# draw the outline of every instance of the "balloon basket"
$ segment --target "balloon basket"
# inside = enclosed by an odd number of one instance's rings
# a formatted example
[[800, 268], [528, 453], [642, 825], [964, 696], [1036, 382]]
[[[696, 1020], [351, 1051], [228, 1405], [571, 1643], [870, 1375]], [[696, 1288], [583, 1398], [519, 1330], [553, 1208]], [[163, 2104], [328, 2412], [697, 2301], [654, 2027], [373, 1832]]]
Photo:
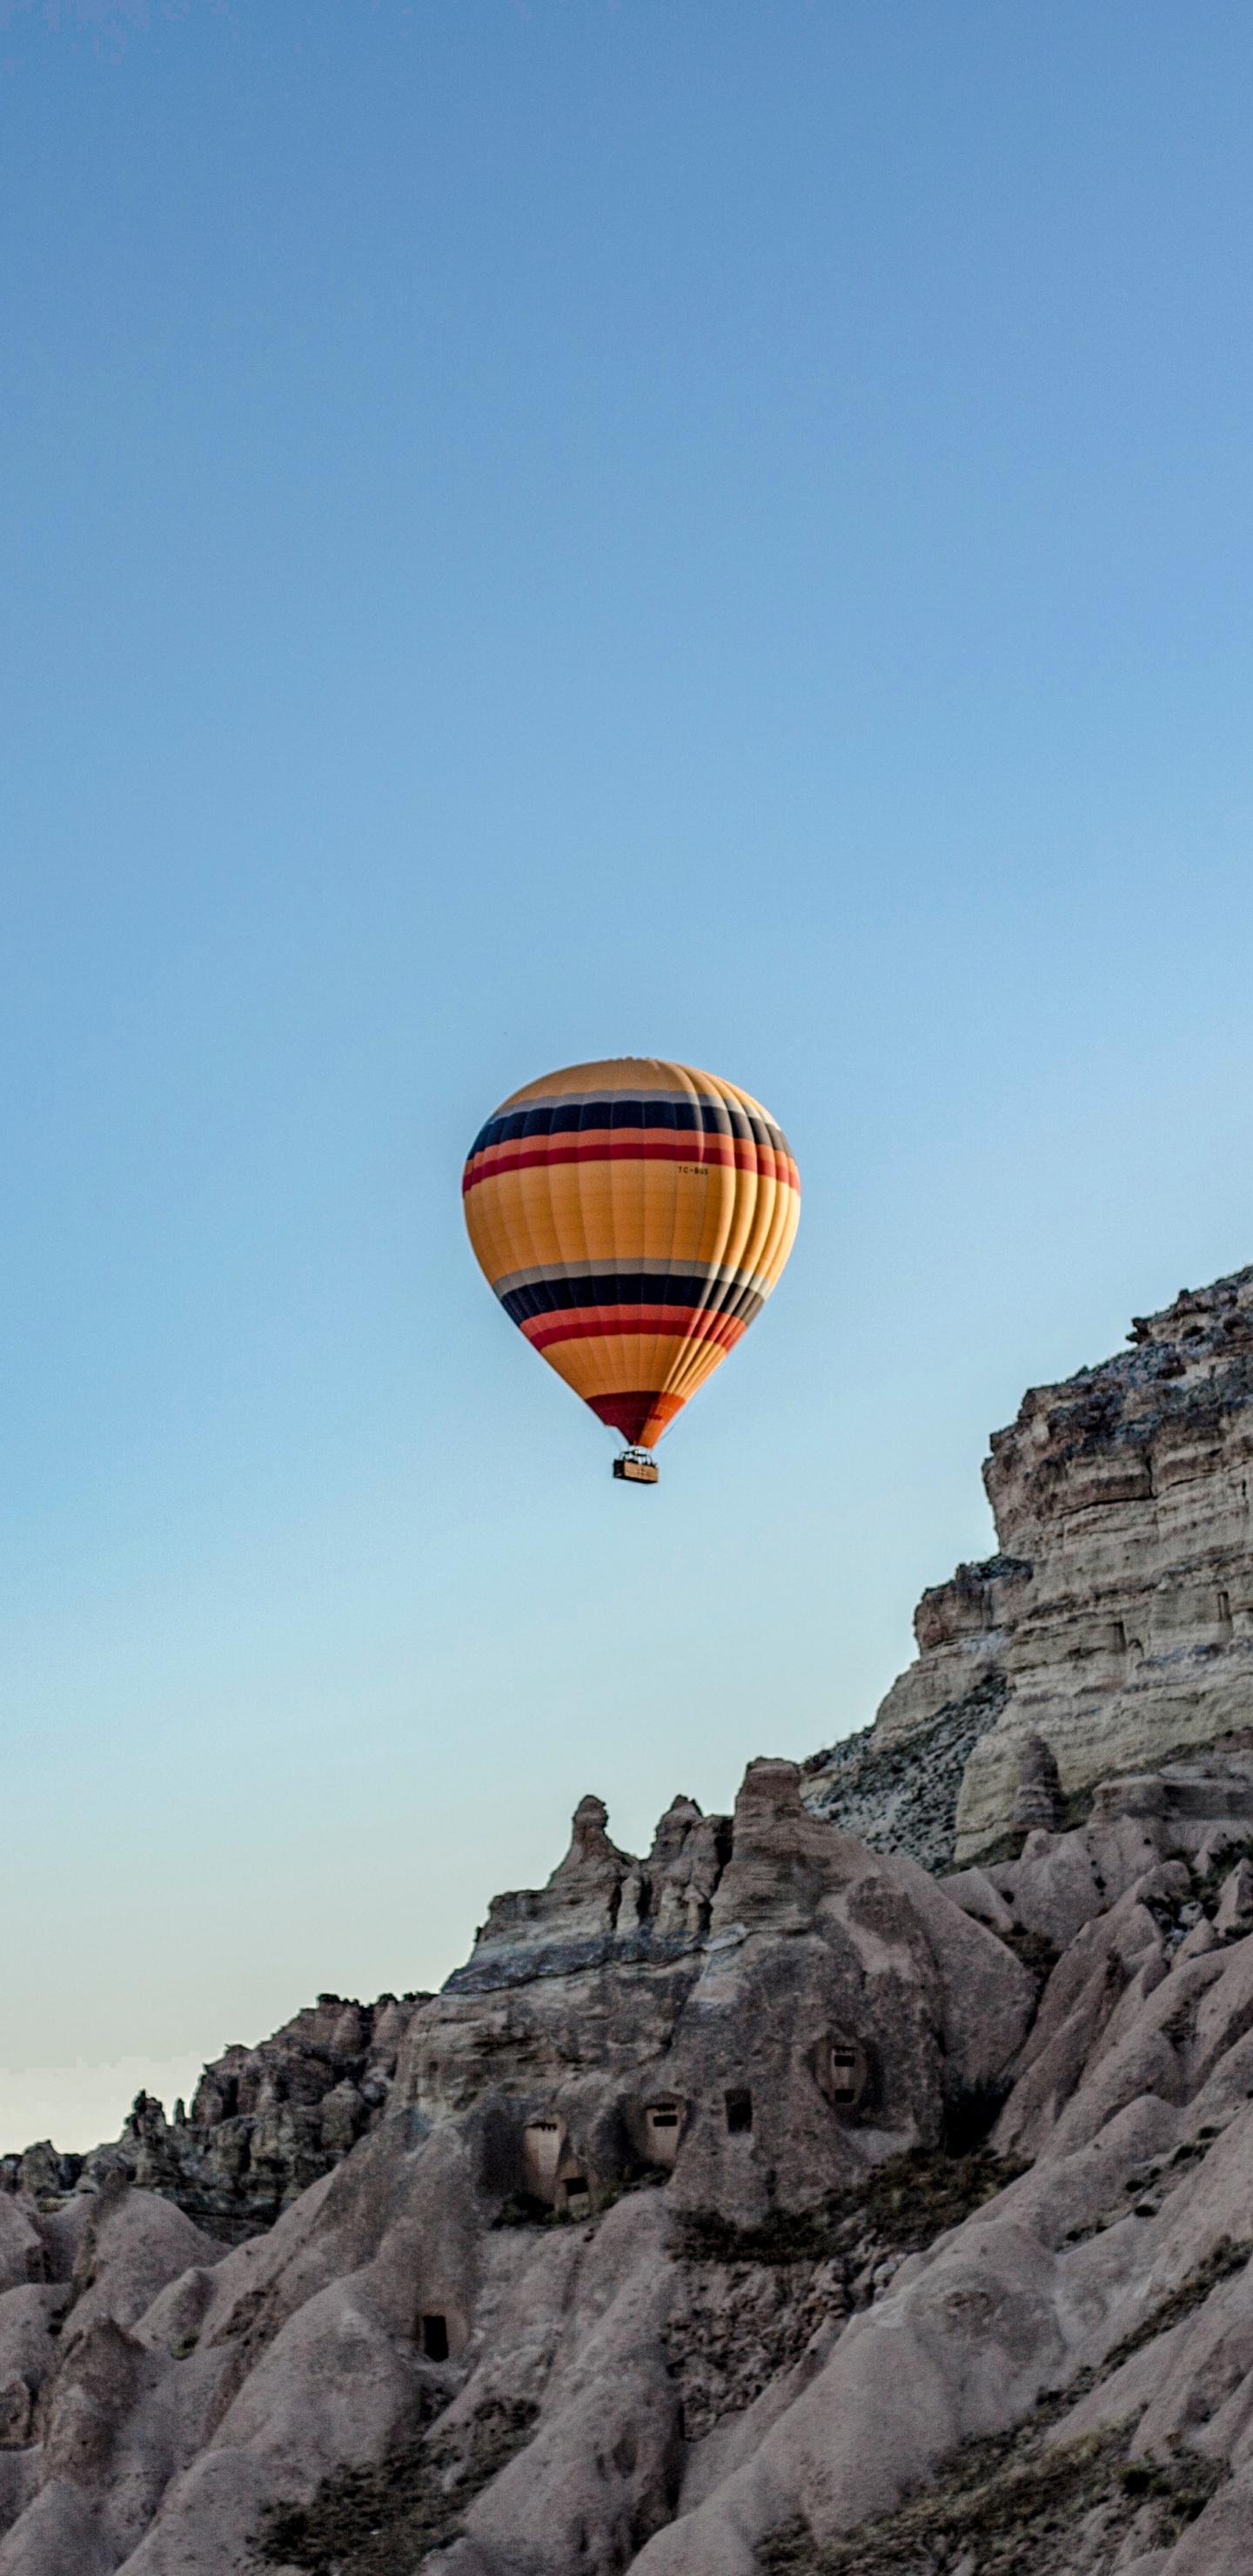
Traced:
[[645, 1484], [656, 1484], [660, 1478], [658, 1465], [648, 1452], [637, 1448], [629, 1447], [614, 1459], [612, 1472], [615, 1479]]

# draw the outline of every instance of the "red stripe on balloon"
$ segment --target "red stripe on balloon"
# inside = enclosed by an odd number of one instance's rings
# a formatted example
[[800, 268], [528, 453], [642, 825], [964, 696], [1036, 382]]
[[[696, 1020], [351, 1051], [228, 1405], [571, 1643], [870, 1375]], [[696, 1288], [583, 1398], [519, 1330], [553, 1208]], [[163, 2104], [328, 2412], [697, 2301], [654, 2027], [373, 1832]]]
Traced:
[[494, 1147], [466, 1165], [463, 1180], [463, 1195], [485, 1180], [503, 1173], [570, 1163], [654, 1160], [708, 1167], [733, 1167], [771, 1178], [799, 1192], [799, 1176], [794, 1160], [771, 1149], [733, 1139], [704, 1139], [699, 1152], [676, 1138], [673, 1142], [602, 1144], [594, 1141], [548, 1148], [540, 1142], [523, 1147]]
[[690, 1308], [646, 1307], [609, 1308], [597, 1313], [591, 1310], [523, 1320], [519, 1327], [533, 1348], [539, 1350], [568, 1339], [637, 1337], [642, 1334], [680, 1338], [686, 1342], [712, 1341], [728, 1349], [736, 1344], [748, 1327], [742, 1320]]
[[682, 1408], [686, 1398], [662, 1395], [650, 1390], [633, 1390], [583, 1399], [606, 1427], [618, 1430], [628, 1442], [636, 1444], [647, 1438], [649, 1446], [660, 1436]]

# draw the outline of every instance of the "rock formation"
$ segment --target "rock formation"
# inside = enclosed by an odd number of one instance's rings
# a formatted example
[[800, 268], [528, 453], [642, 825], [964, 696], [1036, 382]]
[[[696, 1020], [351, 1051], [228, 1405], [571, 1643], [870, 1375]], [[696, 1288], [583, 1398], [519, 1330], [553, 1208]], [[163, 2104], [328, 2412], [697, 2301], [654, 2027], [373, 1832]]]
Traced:
[[811, 1812], [858, 1836], [876, 1851], [905, 1851], [929, 1870], [947, 1870], [953, 1859], [957, 1811], [967, 1764], [980, 1737], [993, 1727], [1008, 1701], [1009, 1684], [993, 1664], [958, 1699], [942, 1704], [934, 1716], [896, 1735], [877, 1725], [849, 1736], [805, 1762], [805, 1802]]
[[1067, 1804], [1061, 1783], [1059, 1768], [1050, 1746], [1039, 1735], [1027, 1738], [1020, 1760], [1017, 1785], [1011, 1812], [1011, 1826], [1026, 1833], [1034, 1829], [1057, 1830], [1065, 1820]]
[[[429, 2576], [710, 2576], [1012, 2566], [1016, 2576], [1248, 2576], [1253, 2515], [1253, 1756], [1231, 1753], [1106, 1783], [1079, 1827], [1029, 1830], [1020, 1856], [935, 1879], [904, 1855], [876, 1855], [805, 1808], [795, 1765], [753, 1763], [730, 1820], [676, 1799], [642, 1862], [614, 1846], [598, 1799], [578, 1808], [570, 1849], [545, 1888], [496, 1899], [468, 1962], [436, 1997], [408, 2002], [392, 2080], [367, 2129], [262, 2232], [232, 2246], [194, 2224], [161, 2175], [121, 2161], [10, 2170], [0, 2223], [0, 2576], [374, 2576], [425, 2566]], [[296, 2065], [313, 2045], [325, 2104], [380, 2038], [381, 2020], [327, 2001], [279, 2035]], [[228, 2052], [196, 2097], [224, 2121], [261, 2116], [264, 2052]]]
[[58, 2154], [49, 2141], [0, 2160], [0, 2182], [29, 2194], [45, 2212], [61, 2207], [75, 2189], [100, 2185], [112, 2173], [171, 2199], [212, 2237], [233, 2244], [270, 2226], [309, 2184], [331, 2170], [360, 2138], [378, 2125], [394, 2079], [398, 2052], [410, 2019], [427, 1995], [384, 1996], [369, 2006], [327, 1993], [255, 2049], [235, 2044], [204, 2069], [188, 2118], [180, 2101], [168, 2123], [161, 2103], [140, 2093], [118, 2140], [83, 2156]]
[[959, 1923], [924, 1871], [905, 1858], [877, 1858], [804, 1811], [796, 1765], [762, 1760], [749, 1767], [731, 1828], [684, 1799], [668, 1811], [646, 1863], [614, 1850], [599, 1801], [585, 1800], [575, 1817], [572, 1849], [544, 1891], [497, 1899], [469, 1962], [414, 2019], [397, 2074], [394, 2107], [423, 2123], [490, 2114], [490, 2170], [502, 2193], [594, 2208], [621, 2186], [670, 2170], [679, 2203], [718, 2211], [737, 2226], [813, 2206], [872, 2162], [938, 2138], [955, 2107], [1002, 2076], [1035, 2005], [1032, 1978], [1000, 1943]]
[[917, 1657], [866, 1734], [806, 1764], [753, 1762], [729, 1819], [676, 1797], [644, 1859], [616, 1847], [600, 1799], [580, 1802], [568, 1851], [544, 1888], [502, 1895], [443, 1992], [360, 2005], [327, 1995], [257, 2049], [233, 2048], [205, 2072], [188, 2116], [140, 2096], [118, 2143], [78, 2157], [44, 2144], [0, 2163], [0, 2576], [620, 2576], [1190, 2576], [1253, 2576], [1253, 1587], [1245, 1483], [1253, 1271], [1137, 1324], [1126, 1356], [1028, 1399], [986, 1469], [1002, 1552], [923, 1597]]
[[[887, 1694], [872, 1730], [809, 1765], [808, 1804], [879, 1845], [906, 1842], [934, 1867], [949, 1855], [971, 1860], [1008, 1846], [1025, 1747], [1040, 1738], [1056, 1760], [1065, 1797], [1076, 1802], [1111, 1773], [1153, 1766], [1246, 1729], [1253, 1720], [1253, 1267], [1133, 1323], [1126, 1353], [1061, 1384], [1029, 1391], [1011, 1428], [994, 1434], [984, 1476], [1001, 1552], [925, 1593], [914, 1618], [919, 1657]], [[895, 1782], [908, 1781], [914, 1814], [902, 1815]], [[953, 1803], [954, 1746], [961, 1746], [961, 1791]]]

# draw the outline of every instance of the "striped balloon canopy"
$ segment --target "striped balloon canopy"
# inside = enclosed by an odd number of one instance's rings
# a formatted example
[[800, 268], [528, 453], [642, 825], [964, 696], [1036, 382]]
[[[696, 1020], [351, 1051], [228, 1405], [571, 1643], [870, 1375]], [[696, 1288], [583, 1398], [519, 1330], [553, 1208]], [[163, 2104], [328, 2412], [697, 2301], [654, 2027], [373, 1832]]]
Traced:
[[781, 1129], [752, 1096], [716, 1076], [666, 1060], [626, 1058], [571, 1067], [528, 1085], [503, 1102], [478, 1134], [465, 1165], [463, 1188], [467, 1227], [476, 1257], [493, 1290], [529, 1342], [597, 1416], [634, 1446], [649, 1449], [747, 1330], [784, 1269], [799, 1222], [798, 1172]]

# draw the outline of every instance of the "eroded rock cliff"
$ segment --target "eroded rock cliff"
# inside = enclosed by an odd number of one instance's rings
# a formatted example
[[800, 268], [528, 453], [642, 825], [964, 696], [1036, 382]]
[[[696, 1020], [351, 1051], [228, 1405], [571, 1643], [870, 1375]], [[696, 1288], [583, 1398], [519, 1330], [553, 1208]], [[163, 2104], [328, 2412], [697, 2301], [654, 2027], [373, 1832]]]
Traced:
[[259, 2046], [234, 2045], [205, 2067], [188, 2115], [179, 2101], [169, 2122], [159, 2100], [139, 2094], [118, 2140], [84, 2155], [65, 2155], [45, 2141], [0, 2160], [0, 2182], [29, 2194], [44, 2211], [56, 2210], [78, 2189], [94, 2190], [113, 2174], [166, 2196], [214, 2238], [234, 2244], [267, 2228], [313, 2181], [330, 2172], [360, 2137], [377, 2127], [390, 2093], [402, 2038], [424, 1994], [385, 1995], [369, 2006], [325, 1992]]
[[118, 2143], [80, 2158], [43, 2145], [0, 2164], [0, 2576], [621, 2576], [1226, 2576], [1253, 2576], [1253, 1592], [1247, 1485], [1253, 1442], [1253, 1270], [1137, 1323], [1123, 1357], [1028, 1397], [985, 1469], [1001, 1550], [923, 1597], [917, 1656], [867, 1732], [807, 1764], [754, 1762], [730, 1818], [676, 1797], [643, 1859], [616, 1847], [600, 1799], [580, 1802], [568, 1851], [544, 1888], [502, 1895], [443, 1993], [357, 2004], [327, 1995], [257, 2049], [233, 2048], [206, 2070], [188, 2117], [141, 2096]]
[[1108, 1784], [1080, 1827], [1031, 1830], [1020, 1857], [935, 1880], [908, 1858], [877, 1855], [805, 1810], [794, 1765], [754, 1763], [730, 1821], [676, 1800], [643, 1862], [615, 1847], [599, 1800], [581, 1803], [569, 1852], [545, 1888], [496, 1900], [466, 1968], [410, 2012], [380, 2117], [262, 2233], [230, 2248], [117, 2164], [38, 2198], [15, 2172], [0, 2207], [0, 2576], [396, 2576], [422, 2565], [430, 2576], [752, 2576], [752, 2571], [1015, 2570], [1015, 2576], [1247, 2576], [1253, 2497], [1253, 1831], [1241, 1811], [1253, 1764], [1232, 1755]]
[[[1000, 1553], [924, 1594], [914, 1620], [919, 1656], [886, 1696], [872, 1730], [815, 1760], [806, 1789], [810, 1805], [880, 1844], [905, 1842], [942, 1866], [945, 1842], [960, 1861], [1007, 1846], [1028, 1741], [1042, 1738], [1056, 1759], [1066, 1799], [1081, 1800], [1101, 1779], [1241, 1735], [1253, 1722], [1253, 1267], [1133, 1323], [1128, 1351], [1059, 1385], [1029, 1391], [1012, 1426], [993, 1435], [984, 1472]], [[906, 1814], [894, 1784], [907, 1781]]]

